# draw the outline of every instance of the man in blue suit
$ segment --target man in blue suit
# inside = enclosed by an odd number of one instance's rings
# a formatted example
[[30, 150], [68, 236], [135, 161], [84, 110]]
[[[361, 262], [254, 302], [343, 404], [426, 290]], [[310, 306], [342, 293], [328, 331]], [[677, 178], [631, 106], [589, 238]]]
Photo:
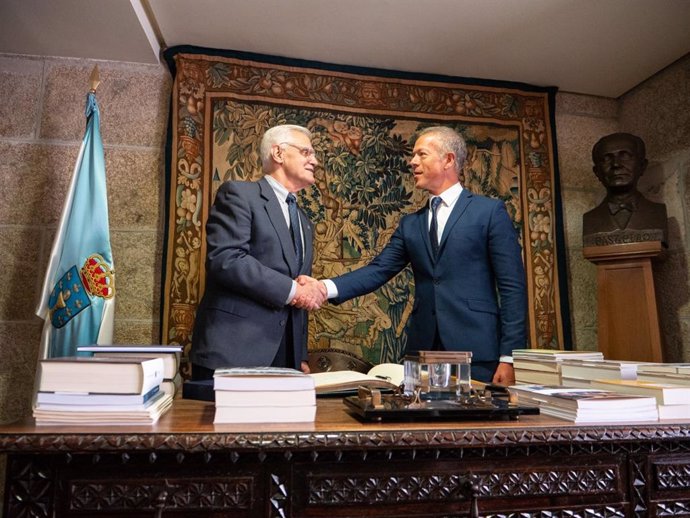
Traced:
[[474, 194], [462, 187], [459, 178], [466, 155], [466, 145], [462, 137], [448, 127], [431, 127], [421, 132], [415, 144], [411, 162], [416, 188], [427, 190], [431, 194], [429, 203], [415, 213], [403, 216], [390, 241], [379, 255], [367, 265], [357, 270], [324, 282], [328, 297], [339, 303], [377, 289], [402, 270], [407, 264], [411, 264], [415, 281], [415, 301], [407, 327], [407, 352], [423, 350], [472, 351], [472, 378], [488, 382], [514, 384], [514, 375], [511, 356], [513, 349], [526, 347], [526, 319], [527, 309], [525, 275], [517, 235], [503, 202]]
[[218, 191], [207, 221], [206, 287], [196, 315], [190, 355], [193, 380], [211, 379], [215, 368], [242, 366], [265, 366], [290, 367], [309, 372], [307, 361], [307, 310], [317, 309], [325, 300], [315, 283], [302, 285], [293, 280], [301, 274], [309, 275], [312, 267], [312, 225], [306, 214], [297, 207], [294, 193], [314, 183], [314, 172], [318, 163], [311, 142], [311, 132], [302, 126], [282, 125], [267, 130], [262, 139], [260, 149], [264, 177], [257, 182], [225, 182]]

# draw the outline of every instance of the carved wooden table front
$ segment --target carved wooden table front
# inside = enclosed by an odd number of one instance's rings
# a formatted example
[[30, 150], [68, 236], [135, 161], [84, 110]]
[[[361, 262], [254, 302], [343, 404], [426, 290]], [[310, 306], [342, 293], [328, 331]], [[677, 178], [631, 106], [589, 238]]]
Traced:
[[426, 517], [467, 516], [471, 505], [461, 485], [468, 476], [472, 480], [481, 516], [508, 517], [688, 516], [690, 512], [690, 424], [581, 426], [543, 416], [523, 416], [520, 421], [383, 424], [362, 423], [346, 413], [341, 400], [321, 400], [314, 425], [212, 425], [213, 404], [178, 400], [173, 409], [154, 427], [103, 428], [35, 427], [31, 421], [0, 427], [0, 451], [8, 454], [5, 500], [5, 517], [177, 516], [210, 517]]

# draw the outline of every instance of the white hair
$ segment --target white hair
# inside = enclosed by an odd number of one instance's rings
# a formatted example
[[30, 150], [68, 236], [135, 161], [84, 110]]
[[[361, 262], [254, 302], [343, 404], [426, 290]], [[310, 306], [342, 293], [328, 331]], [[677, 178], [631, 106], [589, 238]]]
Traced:
[[272, 127], [265, 132], [261, 140], [260, 147], [260, 152], [262, 167], [264, 171], [268, 170], [272, 162], [272, 156], [271, 154], [273, 146], [290, 140], [292, 132], [298, 132], [303, 134], [311, 140], [312, 136], [311, 132], [306, 128], [298, 125], [286, 124]]

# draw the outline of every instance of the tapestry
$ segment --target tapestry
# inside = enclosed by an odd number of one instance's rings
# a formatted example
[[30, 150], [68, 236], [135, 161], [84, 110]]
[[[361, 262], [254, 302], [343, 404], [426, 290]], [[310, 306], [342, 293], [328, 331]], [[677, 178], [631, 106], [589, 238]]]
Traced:
[[[557, 245], [561, 222], [553, 125], [553, 88], [361, 69], [234, 52], [177, 46], [164, 53], [174, 77], [166, 166], [168, 202], [161, 323], [162, 343], [183, 344], [186, 357], [189, 351], [195, 311], [205, 288], [205, 222], [218, 187], [227, 180], [258, 180], [261, 176], [258, 145], [265, 130], [277, 124], [297, 124], [311, 129], [318, 162], [315, 184], [301, 193], [299, 203], [315, 225], [313, 276], [326, 279], [363, 266], [385, 246], [403, 214], [415, 211], [427, 201], [427, 193], [416, 190], [408, 163], [417, 132], [428, 126], [445, 125], [457, 130], [468, 142], [468, 155], [463, 172], [463, 187], [504, 201], [520, 236], [528, 279], [530, 346], [557, 349], [568, 346], [567, 315], [563, 276], [558, 269], [563, 266]], [[414, 283], [409, 267], [379, 290], [338, 306], [327, 304], [310, 315], [309, 349], [342, 349], [372, 363], [396, 362], [404, 355], [406, 340], [404, 329], [412, 309]]]

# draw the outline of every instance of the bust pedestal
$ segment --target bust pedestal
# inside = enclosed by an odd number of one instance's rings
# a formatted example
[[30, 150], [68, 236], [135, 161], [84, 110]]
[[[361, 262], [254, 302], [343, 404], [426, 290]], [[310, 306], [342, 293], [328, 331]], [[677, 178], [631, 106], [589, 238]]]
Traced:
[[631, 243], [585, 247], [582, 252], [585, 258], [597, 265], [598, 301], [598, 347], [606, 359], [657, 362], [663, 362], [660, 332], [651, 261], [662, 253], [662, 241], [647, 241]]

